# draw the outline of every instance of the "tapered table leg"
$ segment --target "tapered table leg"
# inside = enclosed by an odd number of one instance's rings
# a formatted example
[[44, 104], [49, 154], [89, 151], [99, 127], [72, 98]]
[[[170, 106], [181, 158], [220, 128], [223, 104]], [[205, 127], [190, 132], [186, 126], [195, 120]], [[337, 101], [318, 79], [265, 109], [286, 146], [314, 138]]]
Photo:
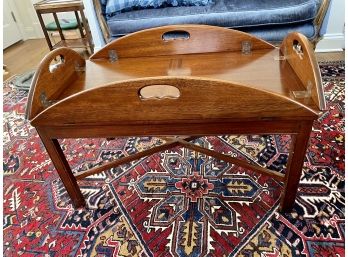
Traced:
[[280, 205], [280, 212], [290, 212], [293, 207], [298, 189], [299, 183], [301, 177], [303, 165], [307, 148], [310, 135], [312, 127], [312, 121], [306, 121], [301, 123], [301, 127], [300, 131], [297, 135], [293, 137], [292, 149], [290, 149], [289, 157], [286, 175], [285, 180], [284, 188]]
[[63, 152], [57, 139], [52, 139], [46, 136], [46, 134], [42, 131], [38, 130], [39, 135], [58, 173], [75, 207], [77, 208], [85, 206], [85, 201], [80, 189], [68, 163]]

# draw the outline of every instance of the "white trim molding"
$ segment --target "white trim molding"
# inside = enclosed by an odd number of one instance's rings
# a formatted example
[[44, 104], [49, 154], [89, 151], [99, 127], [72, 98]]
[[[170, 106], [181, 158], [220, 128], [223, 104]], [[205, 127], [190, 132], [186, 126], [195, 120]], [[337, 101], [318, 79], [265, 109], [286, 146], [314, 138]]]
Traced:
[[343, 51], [343, 50], [345, 47], [345, 35], [342, 33], [338, 34], [325, 34], [321, 40], [318, 43], [316, 47], [316, 52], [338, 52]]
[[327, 52], [342, 51], [345, 47], [345, 0], [331, 0], [330, 5], [325, 17], [321, 31], [321, 33], [323, 36], [321, 40], [318, 43], [316, 47], [316, 52]]
[[93, 1], [94, 0], [83, 0], [85, 11], [88, 21], [94, 45], [94, 53], [104, 47], [105, 43], [106, 44], [96, 15], [94, 6]]

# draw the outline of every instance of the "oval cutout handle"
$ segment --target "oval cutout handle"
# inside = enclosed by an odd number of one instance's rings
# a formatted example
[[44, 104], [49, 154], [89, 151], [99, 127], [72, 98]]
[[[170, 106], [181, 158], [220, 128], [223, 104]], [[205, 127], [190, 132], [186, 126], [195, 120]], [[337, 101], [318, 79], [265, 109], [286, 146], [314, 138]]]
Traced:
[[51, 61], [49, 65], [49, 71], [50, 73], [54, 73], [57, 70], [62, 66], [63, 66], [65, 62], [65, 58], [62, 54], [58, 54], [58, 55], [54, 57]]
[[302, 46], [298, 40], [294, 40], [293, 43], [293, 49], [299, 58], [302, 60], [303, 58], [304, 53], [303, 50]]
[[183, 40], [188, 40], [190, 37], [190, 33], [186, 31], [180, 30], [175, 30], [166, 32], [162, 35], [162, 39], [165, 41]]
[[180, 96], [180, 90], [177, 88], [173, 86], [169, 85], [150, 85], [144, 87], [140, 89], [139, 94], [140, 99], [143, 100], [150, 100], [155, 99], [153, 100], [170, 99], [178, 99]]

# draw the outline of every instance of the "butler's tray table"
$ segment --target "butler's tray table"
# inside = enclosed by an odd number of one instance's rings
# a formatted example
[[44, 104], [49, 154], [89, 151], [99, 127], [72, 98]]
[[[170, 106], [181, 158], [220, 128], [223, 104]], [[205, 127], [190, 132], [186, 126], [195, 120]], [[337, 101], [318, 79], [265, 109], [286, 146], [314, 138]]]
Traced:
[[[80, 207], [86, 203], [77, 182], [86, 177], [142, 157], [177, 146], [182, 146], [222, 160], [272, 177], [284, 183], [284, 187], [280, 205], [281, 211], [290, 211], [294, 203], [313, 122], [325, 107], [320, 74], [311, 45], [303, 35], [296, 33], [289, 34], [283, 41], [279, 48], [246, 33], [218, 27], [199, 25], [180, 25], [149, 29], [128, 35], [110, 43], [93, 55], [86, 61], [70, 48], [59, 48], [49, 53], [40, 64], [32, 83], [27, 109], [27, 117], [40, 135], [43, 143], [75, 206]], [[204, 148], [191, 142], [195, 139], [203, 136], [225, 134], [291, 134], [291, 147], [285, 174], [270, 170], [213, 150]], [[119, 159], [115, 160], [76, 174], [72, 173], [57, 139], [64, 138], [113, 138], [127, 136], [158, 136], [165, 139], [165, 144]], [[62, 62], [50, 70], [49, 63], [59, 55]]]

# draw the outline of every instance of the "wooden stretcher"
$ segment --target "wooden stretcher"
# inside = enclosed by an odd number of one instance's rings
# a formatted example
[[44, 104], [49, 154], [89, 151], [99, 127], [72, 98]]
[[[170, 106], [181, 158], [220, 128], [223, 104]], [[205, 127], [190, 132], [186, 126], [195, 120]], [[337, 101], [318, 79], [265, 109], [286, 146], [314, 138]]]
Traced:
[[[251, 35], [230, 29], [201, 25], [178, 25], [161, 27], [142, 31], [128, 35], [110, 43], [93, 55], [86, 61], [70, 48], [59, 48], [49, 53], [42, 61], [33, 79], [27, 106], [27, 117], [36, 129], [75, 207], [85, 206], [85, 201], [78, 185], [77, 181], [86, 177], [125, 163], [177, 146], [182, 146], [272, 177], [284, 183], [284, 187], [280, 207], [280, 211], [290, 211], [294, 203], [313, 121], [318, 118], [320, 111], [326, 109], [319, 70], [311, 45], [305, 37], [298, 33], [289, 34], [278, 48]], [[290, 134], [292, 141], [285, 175], [191, 143], [193, 139], [208, 135], [221, 135], [223, 134]], [[71, 170], [57, 139], [64, 138], [113, 138], [126, 136], [159, 136], [166, 140], [164, 144], [99, 166], [74, 175]], [[58, 55], [62, 61], [53, 67], [49, 65]]]

